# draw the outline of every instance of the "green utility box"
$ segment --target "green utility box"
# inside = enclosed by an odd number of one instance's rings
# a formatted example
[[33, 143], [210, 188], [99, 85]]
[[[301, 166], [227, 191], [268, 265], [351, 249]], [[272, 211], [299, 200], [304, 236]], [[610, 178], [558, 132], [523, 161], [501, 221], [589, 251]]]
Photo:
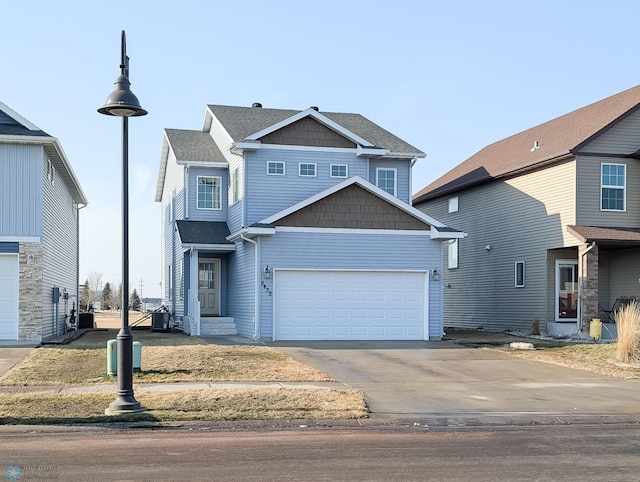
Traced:
[[[113, 339], [107, 342], [107, 374], [110, 376], [117, 376], [117, 340]], [[132, 363], [133, 372], [141, 372], [142, 343], [138, 341], [132, 342], [133, 348], [133, 356]]]

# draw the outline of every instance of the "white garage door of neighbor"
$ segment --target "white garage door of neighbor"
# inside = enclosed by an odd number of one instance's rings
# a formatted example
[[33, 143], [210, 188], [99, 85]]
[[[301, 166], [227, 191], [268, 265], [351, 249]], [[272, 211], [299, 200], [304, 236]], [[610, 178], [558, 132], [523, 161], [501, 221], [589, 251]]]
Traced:
[[12, 255], [0, 255], [0, 339], [9, 340], [17, 340], [18, 301], [18, 256]]
[[375, 271], [328, 271], [276, 270], [274, 277], [274, 340], [424, 340], [427, 332], [427, 301], [426, 296], [427, 277], [425, 272]]

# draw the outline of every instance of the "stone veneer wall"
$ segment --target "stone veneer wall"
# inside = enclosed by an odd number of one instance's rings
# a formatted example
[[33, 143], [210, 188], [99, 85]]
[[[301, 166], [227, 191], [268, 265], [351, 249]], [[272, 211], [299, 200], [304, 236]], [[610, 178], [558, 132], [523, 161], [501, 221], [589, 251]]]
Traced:
[[22, 341], [42, 341], [43, 293], [42, 243], [28, 242], [20, 242], [19, 247], [19, 315], [18, 338]]
[[[590, 325], [592, 318], [597, 318], [599, 313], [598, 304], [598, 258], [599, 253], [598, 245], [593, 245], [595, 246], [584, 255], [580, 256], [578, 269], [579, 271], [578, 275], [582, 282], [582, 330], [588, 333], [590, 329]], [[581, 246], [579, 250], [580, 253], [584, 252], [591, 245], [587, 244]]]

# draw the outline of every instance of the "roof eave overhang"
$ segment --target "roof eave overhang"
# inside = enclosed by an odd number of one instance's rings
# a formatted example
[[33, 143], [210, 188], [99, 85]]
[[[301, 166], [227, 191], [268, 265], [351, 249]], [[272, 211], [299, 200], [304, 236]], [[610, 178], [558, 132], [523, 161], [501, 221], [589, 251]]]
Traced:
[[236, 250], [235, 244], [220, 244], [186, 243], [183, 242], [182, 245], [183, 250], [191, 250], [189, 249], [198, 250], [204, 250], [220, 252], [232, 252]]
[[232, 242], [240, 238], [253, 238], [257, 236], [269, 236], [276, 233], [275, 225], [274, 227], [254, 227], [244, 228], [238, 231], [233, 233], [226, 237], [227, 241]]
[[431, 226], [431, 239], [438, 240], [458, 239], [462, 239], [466, 237], [467, 233], [449, 228], [445, 229], [440, 229], [434, 226]]
[[161, 202], [163, 193], [169, 154], [170, 148], [169, 141], [165, 130], [163, 133], [163, 138], [159, 170], [157, 183], [155, 197], [155, 202]]

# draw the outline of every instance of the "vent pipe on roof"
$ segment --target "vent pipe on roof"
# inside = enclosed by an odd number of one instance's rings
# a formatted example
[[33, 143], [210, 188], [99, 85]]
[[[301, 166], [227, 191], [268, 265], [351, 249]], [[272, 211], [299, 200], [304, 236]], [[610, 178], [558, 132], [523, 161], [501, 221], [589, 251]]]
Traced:
[[262, 104], [257, 102], [252, 104], [252, 108], [262, 108]]
[[314, 110], [315, 111], [319, 111], [319, 108], [316, 106], [311, 106], [310, 108]]

